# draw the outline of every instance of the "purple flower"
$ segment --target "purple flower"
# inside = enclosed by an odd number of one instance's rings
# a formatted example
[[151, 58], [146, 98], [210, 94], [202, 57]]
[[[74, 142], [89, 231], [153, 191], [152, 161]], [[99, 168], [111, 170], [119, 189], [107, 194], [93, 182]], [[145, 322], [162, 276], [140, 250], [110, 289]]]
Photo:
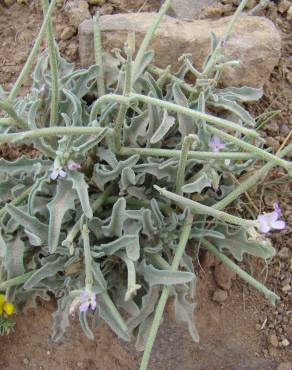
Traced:
[[274, 206], [275, 211], [270, 213], [263, 214], [258, 216], [257, 220], [259, 224], [258, 228], [259, 228], [260, 232], [264, 233], [268, 233], [269, 231], [273, 229], [280, 230], [284, 229], [286, 226], [284, 221], [278, 220], [279, 216], [280, 218], [281, 210], [276, 202]]
[[66, 176], [66, 172], [61, 168], [54, 168], [50, 171], [52, 171], [50, 175], [50, 177], [52, 180], [56, 180], [59, 177], [65, 178]]
[[68, 169], [72, 171], [75, 171], [81, 168], [81, 165], [78, 163], [72, 160], [69, 160], [67, 164]]
[[220, 137], [216, 136], [213, 136], [208, 145], [210, 149], [214, 152], [218, 152], [225, 147], [225, 144], [221, 141]]
[[96, 306], [96, 297], [95, 293], [92, 292], [90, 293], [86, 291], [82, 291], [80, 295], [80, 304], [79, 308], [81, 312], [85, 312], [90, 308], [93, 310], [95, 310]]
[[277, 212], [279, 216], [280, 216], [282, 212], [279, 206], [278, 202], [275, 202], [273, 205], [273, 207], [275, 211], [276, 212]]

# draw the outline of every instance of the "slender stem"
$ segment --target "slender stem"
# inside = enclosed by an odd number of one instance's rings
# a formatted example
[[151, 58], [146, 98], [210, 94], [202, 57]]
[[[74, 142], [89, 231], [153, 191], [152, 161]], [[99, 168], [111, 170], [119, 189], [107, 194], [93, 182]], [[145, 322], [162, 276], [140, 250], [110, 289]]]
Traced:
[[14, 277], [10, 279], [3, 282], [0, 282], [0, 288], [1, 290], [4, 289], [14, 286], [22, 284], [28, 280], [36, 271], [37, 270], [32, 270], [34, 271], [30, 271], [16, 277]]
[[172, 103], [158, 99], [143, 95], [139, 94], [131, 93], [129, 97], [113, 94], [106, 95], [98, 99], [93, 105], [90, 115], [90, 123], [96, 119], [97, 114], [103, 105], [108, 102], [115, 101], [120, 103], [129, 104], [136, 101], [140, 101], [147, 104], [151, 104], [155, 106], [159, 106], [170, 111], [174, 111], [185, 115], [194, 118], [206, 121], [210, 123], [218, 126], [224, 128], [237, 131], [247, 136], [251, 137], [260, 138], [259, 134], [255, 131], [241, 126], [231, 121], [214, 116], [201, 112]]
[[225, 255], [223, 253], [219, 252], [217, 248], [208, 241], [205, 239], [202, 240], [202, 245], [213, 254], [217, 257], [225, 264], [233, 270], [239, 276], [249, 284], [255, 288], [259, 291], [264, 294], [265, 297], [275, 305], [275, 301], [280, 298], [280, 297], [270, 290], [243, 270], [235, 263]]
[[72, 126], [70, 127], [52, 127], [48, 128], [34, 129], [30, 131], [26, 131], [19, 133], [4, 134], [0, 136], [0, 143], [7, 142], [16, 142], [20, 140], [36, 138], [43, 137], [48, 137], [64, 135], [87, 135], [95, 133], [97, 134], [101, 133], [105, 130], [109, 130], [108, 128], [94, 127], [77, 127]]
[[[171, 286], [164, 286], [158, 303], [156, 308], [154, 317], [150, 331], [147, 340], [142, 360], [140, 367], [140, 370], [146, 370], [148, 366], [153, 345], [156, 337], [166, 303], [170, 292], [172, 288]], [[178, 269], [180, 261], [183, 255], [188, 240], [192, 225], [193, 215], [189, 214], [186, 219], [182, 229], [181, 235], [176, 251], [170, 270], [175, 271]]]
[[190, 212], [211, 216], [229, 223], [245, 227], [257, 226], [257, 222], [252, 220], [245, 220], [241, 218], [231, 215], [227, 213], [199, 203], [187, 198], [161, 188], [154, 184], [154, 187], [160, 194], [169, 199], [173, 201], [179, 206], [184, 209], [184, 208], [188, 208], [192, 211]]
[[34, 59], [38, 52], [46, 31], [48, 22], [49, 22], [57, 0], [52, 0], [49, 7], [38, 35], [34, 45], [22, 70], [9, 95], [9, 99], [10, 101], [14, 100], [17, 95], [18, 92], [21, 87], [24, 80], [29, 73], [30, 70]]
[[[252, 187], [258, 182], [262, 182], [265, 178], [268, 172], [275, 166], [275, 162], [268, 162], [268, 163], [264, 165], [261, 169], [256, 172], [251, 176], [244, 181], [235, 189], [230, 193], [223, 199], [214, 205], [213, 208], [220, 210], [220, 209], [224, 209], [226, 207], [235, 200], [242, 194]], [[279, 153], [279, 157], [283, 157], [291, 151], [292, 151], [292, 143], [286, 147]]]
[[[10, 124], [16, 123], [17, 126], [22, 129], [27, 128], [27, 123], [20, 117], [18, 115], [15, 111], [12, 106], [9, 102], [0, 101], [0, 109], [4, 110], [11, 118], [13, 120]], [[3, 118], [2, 119], [3, 121]], [[5, 121], [5, 118], [4, 119]], [[6, 119], [7, 121], [7, 118]]]
[[[123, 104], [123, 102], [120, 106], [118, 113], [117, 118], [116, 124], [114, 128], [114, 144], [118, 152], [120, 152], [119, 151], [121, 147], [122, 135], [122, 131], [123, 127], [126, 117], [126, 113], [128, 108], [128, 104]], [[132, 52], [131, 47], [127, 47], [127, 60], [125, 66], [125, 77], [123, 95], [127, 98], [131, 92], [132, 82]]]
[[[50, 66], [51, 78], [51, 99], [50, 122], [50, 127], [57, 125], [58, 121], [58, 103], [59, 97], [58, 76], [57, 55], [55, 41], [53, 31], [53, 26], [51, 18], [50, 18], [47, 24], [47, 38], [49, 53]], [[48, 11], [49, 7], [49, 0], [42, 0], [43, 12], [45, 16]]]
[[208, 130], [212, 133], [221, 137], [224, 139], [229, 141], [237, 145], [243, 149], [247, 151], [250, 151], [254, 153], [259, 157], [267, 161], [273, 161], [274, 163], [287, 169], [291, 167], [291, 163], [280, 158], [270, 153], [244, 141], [214, 127], [208, 127]]
[[166, 13], [171, 4], [172, 0], [165, 0], [159, 11], [156, 16], [154, 21], [148, 30], [143, 40], [136, 56], [133, 68], [133, 72], [134, 80], [138, 71], [148, 47], [154, 34], [160, 23], [162, 18]]
[[185, 171], [187, 162], [188, 154], [189, 149], [195, 139], [191, 136], [186, 136], [183, 141], [181, 153], [180, 158], [178, 165], [175, 190], [178, 195], [182, 195], [183, 194], [182, 190], [181, 190], [184, 184], [185, 180]]
[[97, 77], [97, 81], [98, 93], [99, 97], [105, 95], [105, 87], [104, 74], [102, 58], [102, 47], [101, 38], [100, 21], [99, 12], [97, 11], [95, 16], [93, 17], [94, 27], [94, 42], [95, 58], [95, 62], [98, 67], [99, 67]]
[[85, 281], [86, 291], [91, 292], [93, 283], [92, 268], [92, 258], [90, 248], [89, 234], [89, 230], [86, 224], [83, 224], [81, 232], [83, 241], [84, 253], [85, 273]]
[[[205, 160], [214, 159], [225, 160], [223, 159], [242, 160], [246, 160], [258, 157], [254, 153], [232, 152], [214, 152], [188, 151], [187, 156], [188, 159], [200, 159]], [[141, 156], [153, 156], [171, 158], [180, 158], [181, 154], [181, 150], [169, 149], [147, 148], [142, 148], [122, 147], [119, 153], [121, 155], [131, 155], [138, 154]]]
[[216, 47], [214, 51], [206, 65], [202, 74], [206, 76], [209, 74], [213, 67], [216, 62], [217, 57], [220, 52], [224, 46], [224, 42], [228, 40], [230, 37], [233, 31], [235, 24], [237, 20], [244, 8], [248, 0], [242, 0], [232, 17], [225, 31], [221, 40]]
[[[12, 200], [9, 204], [16, 206], [20, 204], [24, 200], [28, 197], [32, 189], [32, 186], [23, 191], [18, 197], [17, 197]], [[0, 217], [7, 213], [6, 207], [4, 207], [0, 209]]]
[[15, 124], [15, 121], [10, 117], [2, 117], [4, 118], [0, 118], [0, 126], [9, 126]]

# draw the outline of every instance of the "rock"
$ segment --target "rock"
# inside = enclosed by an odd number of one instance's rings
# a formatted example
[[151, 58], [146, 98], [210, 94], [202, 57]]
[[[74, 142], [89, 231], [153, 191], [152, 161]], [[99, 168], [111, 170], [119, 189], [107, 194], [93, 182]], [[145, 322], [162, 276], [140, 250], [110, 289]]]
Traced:
[[73, 1], [69, 3], [68, 4], [66, 9], [68, 9], [66, 12], [68, 16], [70, 25], [76, 28], [85, 20], [91, 18], [91, 15], [88, 8], [88, 4], [86, 1], [82, 0], [76, 3]]
[[280, 1], [280, 2], [278, 6], [278, 11], [282, 14], [286, 12], [289, 8], [291, 5], [291, 3], [287, 0], [284, 0]]
[[287, 347], [291, 344], [290, 343], [286, 338], [282, 340], [280, 344], [282, 345], [280, 346]]
[[232, 284], [232, 280], [235, 279], [236, 275], [235, 272], [225, 265], [226, 264], [221, 263], [215, 267], [214, 274], [214, 276], [215, 280], [219, 287], [225, 290], [229, 290], [230, 289]]
[[216, 289], [213, 294], [212, 299], [214, 301], [220, 303], [225, 302], [228, 297], [228, 293], [224, 290], [220, 289]]
[[276, 370], [292, 370], [292, 364], [287, 362], [283, 363], [280, 363], [278, 366]]
[[75, 33], [75, 28], [72, 26], [68, 26], [66, 27], [65, 27], [61, 34], [61, 40], [68, 40], [72, 38]]
[[193, 19], [198, 16], [202, 9], [210, 5], [216, 1], [214, 0], [172, 0], [172, 2], [167, 12], [168, 15], [181, 19]]
[[288, 247], [284, 247], [278, 252], [278, 256], [282, 259], [284, 259], [289, 258], [290, 254], [290, 252]]
[[287, 18], [288, 20], [292, 20], [292, 6], [290, 6], [287, 12]]
[[[278, 62], [281, 50], [281, 39], [279, 33], [271, 21], [263, 17], [250, 16], [242, 15], [236, 24], [233, 36], [229, 40], [226, 47], [226, 60], [240, 59], [242, 63], [238, 66], [227, 66], [222, 75], [222, 81], [224, 85], [262, 87], [273, 69]], [[172, 63], [173, 70], [177, 70], [179, 65], [178, 58], [184, 53], [192, 53], [194, 65], [200, 69], [209, 50], [210, 44], [210, 31], [212, 30], [218, 37], [222, 36], [230, 19], [229, 17], [216, 20], [203, 19], [187, 22], [165, 16], [157, 30], [149, 48], [156, 50], [154, 64], [163, 68]], [[155, 13], [127, 13], [123, 14], [106, 15], [101, 17], [101, 28], [103, 32], [102, 38], [104, 48], [109, 51], [115, 48], [122, 48], [126, 40], [129, 31], [136, 31], [136, 44], [140, 45], [144, 35], [154, 20]], [[79, 26], [79, 47], [81, 66], [86, 67], [94, 63], [93, 32], [93, 20], [86, 20]]]
[[273, 347], [277, 347], [279, 346], [279, 342], [277, 337], [276, 334], [271, 334], [269, 338], [269, 342]]
[[220, 260], [210, 252], [208, 251], [206, 251], [203, 257], [201, 262], [201, 266], [206, 270], [219, 264], [220, 264]]
[[92, 5], [95, 5], [100, 6], [104, 4], [105, 2], [105, 0], [88, 0], [88, 3]]
[[[206, 8], [204, 12], [205, 16], [208, 18], [216, 18], [220, 17], [223, 13], [224, 9], [224, 5], [220, 3], [215, 6], [211, 6]], [[226, 5], [228, 5], [227, 3]]]

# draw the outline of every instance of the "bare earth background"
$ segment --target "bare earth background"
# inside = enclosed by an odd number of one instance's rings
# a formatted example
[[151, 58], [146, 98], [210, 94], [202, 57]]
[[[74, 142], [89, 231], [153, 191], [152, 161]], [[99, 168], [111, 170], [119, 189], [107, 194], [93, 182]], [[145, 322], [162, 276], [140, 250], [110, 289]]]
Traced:
[[[290, 228], [280, 233], [272, 235], [278, 254], [267, 267], [255, 259], [247, 259], [244, 263], [244, 268], [264, 282], [282, 297], [277, 307], [272, 307], [258, 294], [238, 279], [233, 280], [231, 289], [226, 289], [228, 296], [222, 303], [215, 302], [212, 297], [218, 289], [218, 275], [216, 278], [216, 261], [210, 261], [208, 256], [200, 256], [197, 293], [198, 308], [195, 318], [201, 339], [198, 345], [190, 340], [187, 330], [184, 326], [174, 324], [170, 304], [167, 318], [161, 326], [153, 354], [150, 370], [292, 370], [292, 312], [291, 305], [292, 235], [291, 230], [292, 214], [291, 210], [292, 198], [288, 183], [277, 184], [273, 182], [276, 176], [283, 177], [284, 173], [277, 168], [265, 182], [264, 186], [258, 188], [253, 200], [261, 208], [269, 209], [275, 200], [279, 201], [283, 210], [284, 218], [290, 224]], [[72, 321], [72, 325], [62, 343], [53, 343], [50, 339], [52, 320], [51, 314], [57, 305], [53, 302], [40, 302], [39, 308], [17, 316], [15, 332], [4, 338], [0, 338], [0, 370], [79, 370], [134, 370], [138, 368], [139, 355], [131, 345], [122, 343], [105, 325], [100, 327], [96, 333], [96, 340], [92, 342], [85, 338], [78, 324]], [[276, 151], [292, 128], [292, 22], [288, 20], [283, 2], [289, 5], [289, 0], [284, 0], [279, 4], [272, 3], [262, 14], [270, 18], [282, 32], [283, 43], [282, 48], [284, 54], [265, 87], [265, 95], [261, 101], [249, 108], [258, 115], [270, 106], [274, 109], [281, 109], [282, 113], [266, 125], [263, 132], [269, 144]], [[11, 6], [12, 0], [0, 0], [0, 83], [8, 90], [19, 73], [37, 34], [42, 20], [40, 8], [36, 0], [20, 0]], [[120, 12], [157, 10], [159, 6], [159, 0], [92, 0], [88, 10], [93, 14], [98, 6], [102, 15]], [[67, 58], [78, 63], [78, 47], [76, 30], [72, 29], [71, 35], [66, 34], [67, 16], [65, 11], [66, 3], [59, 1], [58, 11], [55, 16], [55, 21], [60, 49]], [[218, 17], [231, 14], [234, 9], [234, 4], [227, 0], [223, 3], [214, 3], [201, 16]], [[34, 150], [24, 146], [16, 147], [5, 145], [0, 147], [0, 156], [13, 160], [24, 153], [34, 156]], [[230, 282], [230, 274], [225, 271], [219, 278]], [[29, 79], [23, 89], [24, 93], [30, 83]]]

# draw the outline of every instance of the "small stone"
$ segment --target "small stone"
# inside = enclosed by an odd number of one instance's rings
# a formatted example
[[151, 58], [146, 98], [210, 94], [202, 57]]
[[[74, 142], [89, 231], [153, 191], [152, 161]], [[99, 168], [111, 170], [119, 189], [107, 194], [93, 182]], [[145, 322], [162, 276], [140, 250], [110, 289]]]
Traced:
[[290, 130], [288, 126], [289, 125], [283, 124], [282, 124], [280, 128], [280, 132], [281, 134], [286, 136], [287, 135], [289, 134]]
[[289, 8], [291, 4], [288, 0], [283, 0], [279, 3], [278, 7], [278, 11], [282, 14], [286, 12]]
[[106, 6], [101, 7], [100, 12], [99, 10], [100, 15], [103, 15], [112, 14], [114, 9], [112, 5], [108, 4], [104, 5]]
[[282, 259], [284, 259], [289, 258], [290, 254], [289, 249], [290, 248], [284, 247], [278, 252], [278, 256]]
[[210, 252], [208, 251], [206, 251], [203, 257], [201, 263], [201, 267], [202, 265], [203, 269], [209, 269], [210, 267], [214, 267], [220, 263], [220, 260]]
[[61, 39], [64, 40], [68, 40], [72, 38], [75, 33], [75, 28], [71, 26], [66, 26], [68, 27], [65, 27], [61, 34]]
[[88, 3], [92, 5], [100, 6], [104, 4], [105, 2], [105, 0], [88, 0]]
[[215, 267], [214, 274], [214, 276], [215, 280], [219, 287], [225, 290], [229, 290], [231, 288], [232, 284], [232, 280], [235, 279], [236, 275], [235, 272], [228, 267], [224, 264], [223, 263]]
[[280, 363], [278, 366], [276, 370], [292, 370], [292, 364], [287, 362], [283, 363]]
[[257, 4], [257, 0], [248, 0], [245, 7], [246, 9], [250, 9], [254, 8]]
[[291, 288], [290, 284], [286, 284], [288, 285], [284, 285], [281, 289], [284, 293], [286, 293], [290, 291], [291, 289]]
[[4, 4], [9, 7], [10, 6], [14, 4], [16, 0], [4, 0]]
[[278, 133], [279, 127], [277, 123], [276, 122], [272, 122], [266, 126], [267, 130], [272, 133]]
[[78, 51], [78, 45], [77, 47], [76, 43], [72, 42], [65, 48], [65, 53], [68, 58], [72, 61], [72, 60], [76, 59]]
[[197, 1], [191, 0], [172, 0], [171, 4], [167, 12], [170, 16], [175, 17], [181, 19], [192, 19], [196, 17], [200, 13], [202, 9], [210, 5], [215, 1], [213, 0], [195, 0]]
[[88, 8], [88, 3], [83, 0], [81, 0], [78, 4], [73, 2], [68, 3], [67, 12], [67, 14], [69, 18], [69, 23], [76, 28], [78, 28], [79, 24], [83, 22], [85, 20], [91, 18], [91, 15]]
[[277, 347], [279, 346], [279, 342], [277, 337], [276, 334], [271, 334], [269, 338], [269, 342], [273, 347]]
[[286, 338], [282, 340], [280, 344], [282, 345], [280, 346], [287, 347], [290, 345], [290, 341], [289, 343], [288, 338], [287, 340]]
[[214, 301], [220, 303], [225, 302], [228, 297], [228, 293], [224, 290], [220, 289], [216, 289], [213, 294], [212, 299]]
[[207, 18], [213, 18], [220, 17], [223, 13], [223, 6], [222, 4], [218, 4], [218, 6], [211, 6], [206, 8], [204, 12]]
[[287, 18], [288, 20], [292, 20], [292, 6], [290, 6], [287, 12]]
[[30, 362], [28, 358], [24, 358], [23, 360], [23, 364], [26, 365], [28, 365]]

